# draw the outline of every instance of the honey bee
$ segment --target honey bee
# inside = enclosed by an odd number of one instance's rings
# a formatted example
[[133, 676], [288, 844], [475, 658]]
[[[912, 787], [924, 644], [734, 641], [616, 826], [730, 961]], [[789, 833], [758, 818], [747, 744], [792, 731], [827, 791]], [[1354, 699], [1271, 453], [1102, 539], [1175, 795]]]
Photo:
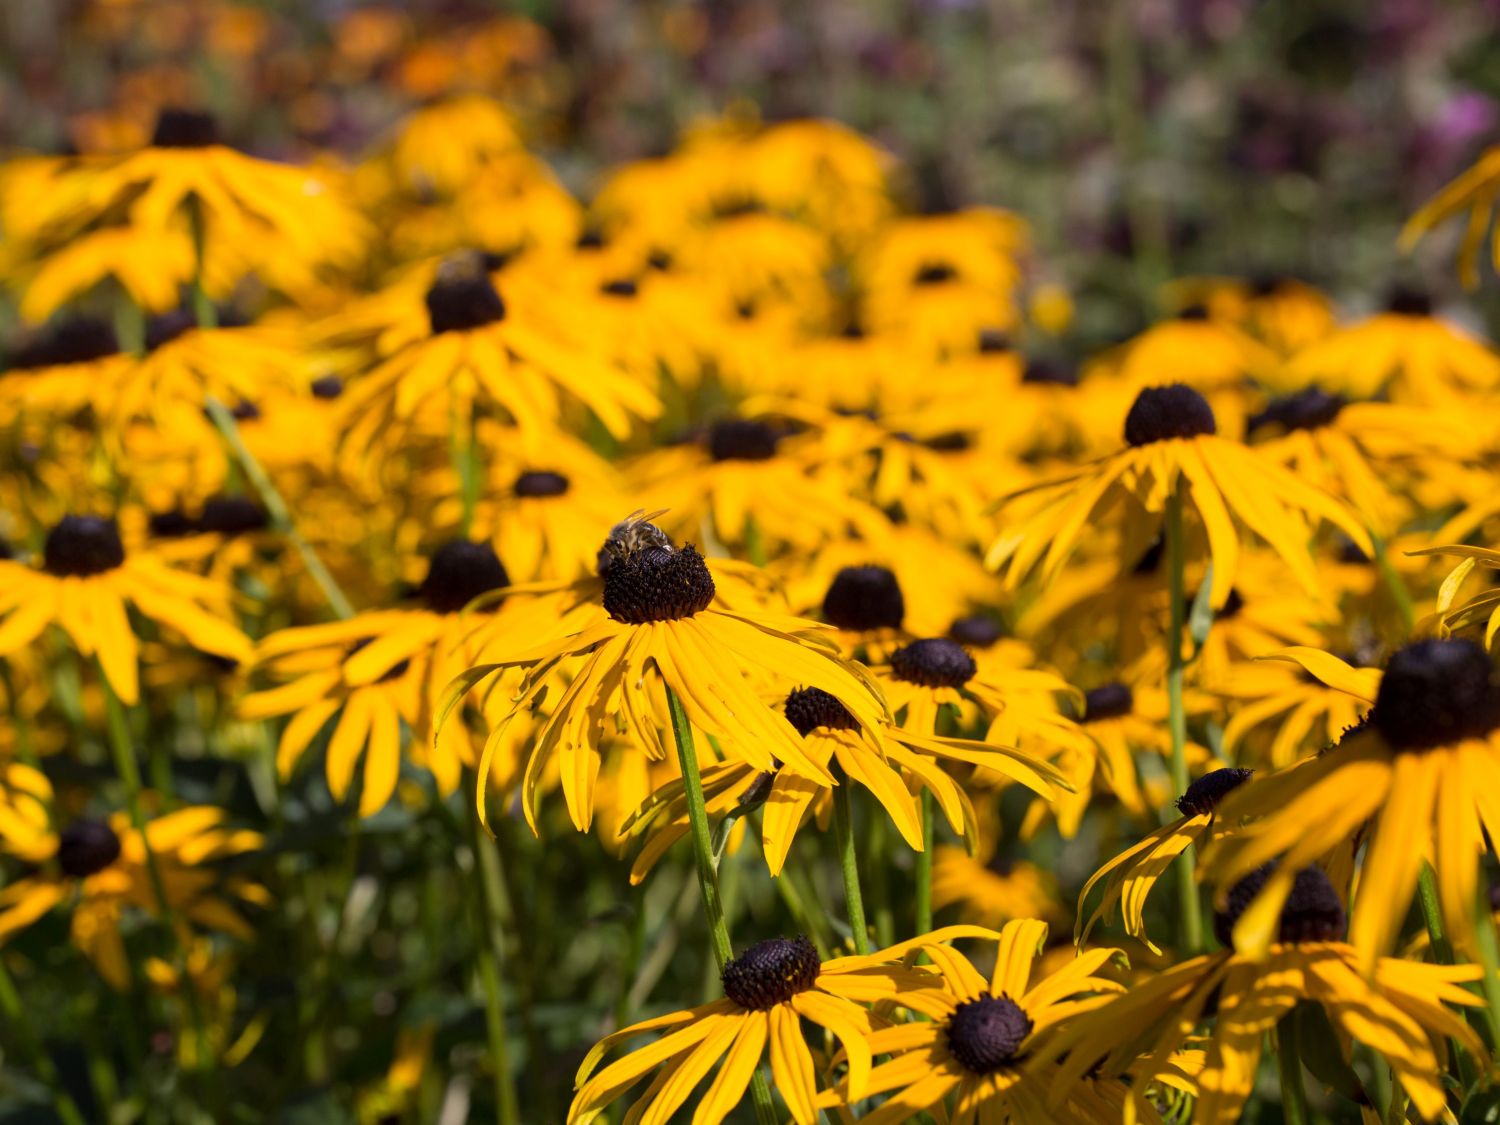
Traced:
[[642, 509], [638, 509], [629, 516], [612, 527], [597, 556], [596, 569], [598, 574], [602, 576], [615, 565], [626, 561], [639, 552], [651, 549], [663, 550], [671, 554], [674, 550], [670, 538], [650, 521], [666, 513], [667, 509], [647, 513]]

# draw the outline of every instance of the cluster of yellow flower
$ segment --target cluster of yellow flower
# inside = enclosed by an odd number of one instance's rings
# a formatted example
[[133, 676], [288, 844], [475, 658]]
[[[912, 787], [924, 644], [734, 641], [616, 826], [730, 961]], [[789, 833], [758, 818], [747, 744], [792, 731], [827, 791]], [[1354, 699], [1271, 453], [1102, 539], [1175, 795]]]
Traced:
[[[522, 817], [535, 833], [592, 832], [639, 884], [681, 841], [690, 844], [724, 996], [612, 1032], [583, 1061], [569, 1122], [588, 1122], [654, 1071], [626, 1122], [723, 1121], [747, 1096], [763, 1119], [992, 1122], [1238, 1121], [1274, 1026], [1285, 1119], [1306, 1121], [1305, 1062], [1330, 1100], [1391, 1121], [1451, 1114], [1483, 1079], [1500, 1035], [1500, 956], [1484, 870], [1500, 817], [1500, 689], [1487, 646], [1500, 626], [1500, 593], [1459, 600], [1499, 523], [1500, 355], [1404, 288], [1379, 313], [1342, 325], [1329, 297], [1294, 279], [1185, 278], [1162, 295], [1171, 316], [1101, 355], [1075, 355], [1068, 302], [1031, 249], [1024, 221], [992, 207], [921, 216], [902, 210], [899, 166], [868, 140], [830, 121], [705, 123], [669, 155], [614, 169], [585, 206], [531, 153], [501, 105], [469, 94], [420, 108], [357, 167], [276, 165], [235, 151], [203, 112], [162, 110], [148, 144], [112, 155], [25, 156], [0, 165], [1, 274], [24, 321], [0, 384], [0, 656], [9, 724], [0, 730], [0, 849], [24, 872], [0, 889], [0, 942], [67, 908], [75, 943], [116, 990], [136, 986], [126, 938], [153, 915], [172, 947], [145, 975], [167, 992], [189, 979], [187, 1068], [236, 1064], [257, 1049], [263, 1022], [233, 1036], [235, 994], [205, 938], [250, 948], [269, 895], [252, 857], [280, 827], [277, 794], [315, 760], [357, 823], [391, 808], [471, 804], [477, 826]], [[174, 764], [195, 757], [274, 764], [256, 831], [181, 791]], [[477, 943], [500, 1119], [519, 1120], [500, 989], [487, 936]], [[758, 839], [779, 904], [737, 925], [717, 877]], [[1490, 160], [1414, 220], [1420, 227], [1495, 198]], [[804, 864], [830, 829], [846, 908], [831, 917]], [[1088, 940], [1118, 907], [1143, 964]], [[1076, 905], [1075, 945], [1045, 946], [1075, 913], [1059, 896], [1091, 872]], [[1150, 919], [1149, 892], [1171, 871], [1177, 902]], [[653, 1030], [662, 1037], [599, 1069], [617, 1041]], [[1420, 899], [1428, 937], [1412, 945], [1404, 921]], [[947, 944], [980, 940], [988, 976]], [[61, 1115], [79, 1111], [43, 1057]], [[803, 935], [753, 940], [780, 917]], [[20, 1013], [6, 970], [0, 1000]]]

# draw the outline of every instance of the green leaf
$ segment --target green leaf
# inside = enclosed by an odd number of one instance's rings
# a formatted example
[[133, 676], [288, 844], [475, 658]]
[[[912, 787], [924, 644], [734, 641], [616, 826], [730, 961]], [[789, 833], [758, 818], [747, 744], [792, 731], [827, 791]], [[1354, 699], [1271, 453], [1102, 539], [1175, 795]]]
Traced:
[[1206, 640], [1214, 618], [1214, 612], [1210, 603], [1210, 594], [1213, 578], [1213, 565], [1210, 561], [1192, 604], [1188, 623], [1189, 633], [1196, 649], [1201, 649]]

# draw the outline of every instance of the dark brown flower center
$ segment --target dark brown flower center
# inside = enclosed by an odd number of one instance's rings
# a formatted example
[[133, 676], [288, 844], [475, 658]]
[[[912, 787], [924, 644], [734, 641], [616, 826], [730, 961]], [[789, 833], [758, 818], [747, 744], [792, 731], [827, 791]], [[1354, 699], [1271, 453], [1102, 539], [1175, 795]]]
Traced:
[[247, 496], [216, 496], [205, 502], [198, 524], [203, 531], [217, 533], [227, 536], [240, 535], [262, 530], [269, 526], [269, 516], [265, 509]]
[[1400, 750], [1426, 750], [1468, 738], [1482, 737], [1500, 725], [1500, 689], [1491, 660], [1482, 646], [1465, 639], [1426, 639], [1409, 644], [1392, 656], [1383, 675], [1372, 714], [1373, 724], [1389, 745]]
[[1216, 422], [1210, 405], [1198, 391], [1181, 383], [1166, 386], [1146, 388], [1141, 391], [1127, 414], [1124, 433], [1126, 443], [1134, 448], [1166, 440], [1215, 434]]
[[693, 616], [707, 608], [715, 596], [714, 581], [705, 561], [690, 544], [677, 550], [667, 546], [647, 546], [613, 558], [607, 569], [603, 569], [604, 584], [603, 605], [613, 619], [630, 624], [675, 620]]
[[428, 571], [419, 592], [429, 608], [438, 613], [456, 613], [482, 594], [510, 585], [508, 575], [490, 543], [457, 539], [444, 544], [433, 553]]
[[1272, 400], [1263, 410], [1251, 416], [1247, 422], [1247, 432], [1252, 434], [1261, 429], [1271, 427], [1286, 431], [1319, 429], [1334, 422], [1348, 402], [1343, 395], [1323, 391], [1315, 387], [1309, 387], [1297, 393]]
[[113, 328], [106, 322], [95, 317], [75, 316], [61, 321], [35, 336], [11, 354], [9, 367], [14, 370], [29, 369], [88, 362], [119, 353], [118, 340]]
[[932, 688], [959, 688], [969, 681], [978, 669], [973, 658], [957, 643], [947, 638], [928, 638], [915, 641], [892, 652], [890, 659], [891, 672], [897, 679]]
[[1125, 683], [1112, 682], [1088, 691], [1085, 695], [1083, 720], [1085, 723], [1120, 717], [1131, 713], [1134, 705], [1133, 691]]
[[1180, 812], [1187, 816], [1205, 815], [1214, 812], [1220, 802], [1231, 792], [1247, 781], [1253, 773], [1251, 769], [1233, 768], [1221, 768], [1205, 774], [1191, 783], [1176, 803]]
[[957, 277], [957, 273], [952, 265], [942, 262], [933, 262], [922, 265], [913, 277], [913, 283], [920, 286], [941, 284], [952, 280]]
[[757, 943], [725, 965], [722, 974], [722, 983], [726, 997], [742, 1008], [753, 1010], [766, 1010], [814, 987], [821, 968], [821, 962], [816, 949], [809, 939], [800, 935], [794, 938], [775, 938]]
[[[1347, 927], [1346, 911], [1322, 868], [1312, 866], [1297, 872], [1293, 887], [1281, 912], [1276, 940], [1285, 943], [1340, 941], [1344, 938]], [[1230, 889], [1226, 908], [1214, 914], [1214, 934], [1223, 946], [1233, 947], [1232, 935], [1235, 924], [1261, 891], [1275, 868], [1274, 862], [1259, 868], [1240, 880]]]
[[1038, 358], [1028, 362], [1022, 377], [1023, 383], [1072, 387], [1078, 386], [1081, 376], [1076, 366], [1057, 360]]
[[1404, 316], [1419, 317], [1428, 317], [1432, 315], [1433, 303], [1429, 294], [1415, 287], [1397, 286], [1392, 289], [1388, 296], [1386, 307], [1388, 312]]
[[1021, 1045], [1032, 1030], [1033, 1023], [1020, 1006], [1007, 995], [981, 997], [958, 1005], [949, 1019], [946, 1032], [949, 1051], [965, 1068], [977, 1074], [991, 1073], [1015, 1061]]
[[785, 714], [788, 721], [804, 737], [817, 729], [850, 730], [857, 729], [858, 724], [854, 717], [834, 695], [815, 687], [794, 689], [785, 700]]
[[950, 625], [948, 632], [949, 638], [969, 648], [986, 649], [992, 646], [1005, 636], [1005, 630], [1003, 624], [997, 617], [982, 613], [976, 613], [955, 619]]
[[446, 260], [439, 268], [436, 278], [425, 297], [432, 334], [477, 329], [503, 320], [506, 314], [506, 306], [478, 255], [460, 254]]
[[727, 419], [716, 423], [710, 429], [707, 440], [708, 449], [713, 461], [762, 461], [772, 459], [776, 453], [781, 434], [766, 422], [744, 419]]
[[107, 572], [124, 564], [125, 554], [117, 523], [113, 518], [70, 515], [65, 517], [48, 533], [44, 547], [44, 568], [48, 573], [61, 577], [87, 577]]
[[153, 147], [166, 148], [189, 148], [206, 147], [220, 143], [218, 127], [213, 116], [205, 112], [180, 108], [164, 108], [159, 113], [153, 132], [151, 143]]
[[835, 576], [826, 593], [822, 606], [822, 616], [826, 622], [844, 630], [861, 632], [885, 628], [900, 629], [905, 610], [904, 597], [895, 574], [886, 567], [870, 564], [842, 568]]
[[567, 477], [559, 473], [551, 471], [529, 471], [518, 476], [513, 487], [516, 496], [528, 498], [551, 498], [566, 494], [571, 486]]
[[103, 870], [115, 862], [121, 854], [121, 840], [105, 821], [81, 818], [60, 831], [57, 855], [58, 862], [63, 874], [77, 878], [83, 878]]

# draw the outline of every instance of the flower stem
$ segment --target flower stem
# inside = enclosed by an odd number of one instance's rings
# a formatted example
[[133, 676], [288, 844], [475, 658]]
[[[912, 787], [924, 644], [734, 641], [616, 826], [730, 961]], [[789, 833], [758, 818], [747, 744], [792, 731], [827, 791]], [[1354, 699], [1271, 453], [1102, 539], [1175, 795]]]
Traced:
[[144, 852], [148, 874], [161, 920], [171, 936], [183, 974], [185, 1005], [189, 1014], [196, 1043], [198, 1068], [213, 1070], [213, 1060], [198, 998], [187, 971], [184, 939], [168, 896], [158, 861], [149, 839], [148, 824], [140, 796], [142, 788], [140, 774], [126, 718], [125, 709], [100, 663], [96, 661], [106, 706], [108, 741], [119, 777], [125, 789], [127, 810]]
[[871, 951], [854, 847], [852, 825], [852, 782], [846, 777], [841, 784], [834, 788], [834, 826], [846, 903], [846, 910], [856, 953], [863, 956]]
[[1492, 1051], [1500, 1040], [1500, 938], [1497, 938], [1496, 926], [1489, 902], [1488, 888], [1481, 886], [1476, 907], [1476, 943], [1479, 960], [1485, 972], [1481, 980], [1482, 991], [1487, 1002], [1487, 1041]]
[[84, 1125], [84, 1120], [74, 1100], [63, 1085], [50, 1056], [46, 1052], [44, 1047], [33, 1036], [17, 990], [1, 955], [0, 957], [0, 1009], [30, 1058], [31, 1065], [36, 1074], [49, 1089], [55, 1111], [65, 1125]]
[[[1171, 748], [1170, 773], [1174, 799], [1186, 791], [1188, 784], [1186, 757], [1186, 722], [1183, 696], [1184, 680], [1183, 646], [1186, 616], [1186, 599], [1184, 587], [1184, 554], [1183, 483], [1180, 478], [1167, 497], [1164, 529], [1169, 578], [1170, 624], [1166, 640], [1169, 660], [1167, 678]], [[1180, 941], [1184, 955], [1196, 954], [1202, 947], [1201, 907], [1195, 880], [1195, 849], [1190, 845], [1182, 853], [1177, 863], [1180, 918]]]
[[923, 788], [920, 795], [920, 807], [922, 819], [923, 850], [916, 855], [915, 879], [916, 883], [915, 925], [917, 935], [931, 932], [933, 923], [932, 896], [932, 874], [934, 839], [933, 799], [930, 790]]
[[1415, 611], [1410, 592], [1404, 580], [1394, 567], [1391, 561], [1384, 541], [1378, 537], [1373, 537], [1375, 561], [1380, 574], [1392, 598], [1405, 629], [1406, 635], [1410, 636], [1415, 624]]
[[479, 823], [477, 808], [473, 802], [465, 802], [469, 810], [470, 845], [474, 853], [474, 875], [479, 895], [476, 913], [476, 960], [485, 996], [486, 1026], [496, 1102], [497, 1122], [501, 1125], [518, 1125], [521, 1120], [516, 1088], [508, 1057], [507, 1040], [499, 964], [498, 858], [495, 842]]
[[[1453, 948], [1446, 934], [1441, 912], [1433, 869], [1429, 864], [1423, 863], [1419, 878], [1419, 899], [1434, 961], [1443, 964], [1454, 964]], [[1471, 1086], [1476, 1076], [1473, 1062], [1466, 1051], [1455, 1041], [1452, 1048], [1459, 1072], [1460, 1080], [1465, 1089]]]
[[[725, 920], [713, 857], [712, 844], [695, 745], [691, 727], [680, 699], [670, 685], [664, 686], [683, 781], [692, 843], [712, 953], [720, 972], [733, 956]], [[777, 1120], [768, 1083], [758, 1067], [750, 1085], [757, 1118], [763, 1125], [773, 1125]]]
[[258, 460], [245, 444], [232, 413], [216, 399], [208, 398], [205, 408], [234, 454], [259, 495], [273, 524], [297, 549], [308, 572], [317, 584], [336, 615], [344, 621], [354, 616], [353, 607], [314, 549], [297, 528], [286, 503]]
[[1310, 1125], [1311, 1118], [1304, 1086], [1294, 1011], [1287, 1013], [1279, 1022], [1276, 1029], [1278, 1076], [1280, 1084], [1282, 1116], [1286, 1125]]

